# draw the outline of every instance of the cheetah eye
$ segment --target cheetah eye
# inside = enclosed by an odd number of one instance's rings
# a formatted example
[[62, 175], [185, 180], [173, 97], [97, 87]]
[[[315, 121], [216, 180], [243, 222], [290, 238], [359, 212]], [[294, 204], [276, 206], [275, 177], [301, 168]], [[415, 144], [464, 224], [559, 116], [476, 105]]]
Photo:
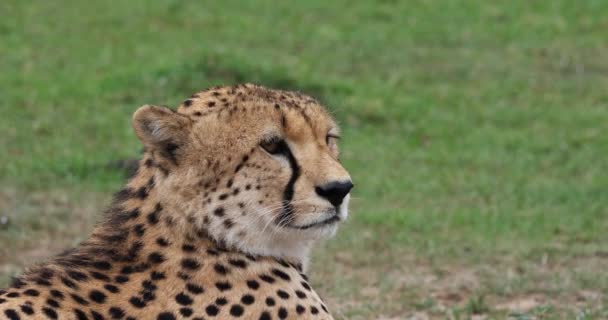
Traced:
[[272, 138], [264, 140], [260, 143], [260, 146], [267, 152], [272, 155], [284, 155], [288, 153], [289, 152], [288, 147], [285, 141], [282, 139], [278, 137], [272, 137]]
[[326, 136], [326, 143], [329, 148], [333, 150], [335, 150], [337, 147], [337, 140], [341, 138], [337, 135], [329, 134]]

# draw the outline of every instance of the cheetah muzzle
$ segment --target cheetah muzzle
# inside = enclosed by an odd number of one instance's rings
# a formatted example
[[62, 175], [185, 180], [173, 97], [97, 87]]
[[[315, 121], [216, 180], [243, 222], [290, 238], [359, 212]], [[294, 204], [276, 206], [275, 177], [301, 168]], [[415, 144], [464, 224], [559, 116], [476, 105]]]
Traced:
[[103, 220], [95, 227], [89, 238], [76, 247], [32, 268], [14, 280], [10, 288], [0, 291], [0, 318], [14, 319], [196, 319], [332, 319], [326, 306], [311, 287], [306, 276], [309, 252], [315, 241], [334, 235], [339, 224], [348, 217], [349, 194], [354, 184], [338, 160], [339, 128], [326, 110], [314, 99], [299, 93], [275, 90], [247, 84], [229, 87], [217, 87], [197, 93], [180, 105], [176, 111], [167, 108], [147, 105], [138, 109], [133, 116], [133, 126], [145, 149], [136, 174], [115, 197]]

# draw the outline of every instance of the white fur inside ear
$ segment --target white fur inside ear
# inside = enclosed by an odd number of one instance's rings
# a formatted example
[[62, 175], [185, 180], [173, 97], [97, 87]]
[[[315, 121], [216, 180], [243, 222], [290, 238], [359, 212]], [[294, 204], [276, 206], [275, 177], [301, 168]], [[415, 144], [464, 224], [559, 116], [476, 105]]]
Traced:
[[154, 119], [156, 120], [149, 121], [146, 125], [148, 131], [151, 137], [155, 140], [161, 141], [169, 138], [166, 128], [163, 127], [163, 121], [158, 119]]

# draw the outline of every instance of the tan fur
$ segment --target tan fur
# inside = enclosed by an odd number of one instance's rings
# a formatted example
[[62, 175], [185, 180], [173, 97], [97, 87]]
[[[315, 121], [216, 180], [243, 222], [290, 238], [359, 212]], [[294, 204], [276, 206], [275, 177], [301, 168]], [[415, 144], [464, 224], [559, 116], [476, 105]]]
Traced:
[[[310, 249], [315, 240], [333, 235], [338, 223], [320, 224], [333, 214], [341, 221], [347, 217], [348, 195], [338, 208], [315, 192], [315, 188], [336, 181], [350, 181], [348, 174], [338, 161], [338, 151], [333, 136], [338, 134], [338, 128], [327, 112], [314, 99], [297, 93], [274, 90], [252, 85], [209, 89], [194, 95], [175, 110], [145, 105], [134, 114], [133, 126], [145, 149], [138, 171], [116, 198], [105, 219], [95, 228], [91, 237], [76, 248], [31, 269], [13, 283], [12, 287], [0, 292], [0, 318], [24, 319], [29, 317], [39, 319], [232, 319], [332, 319], [326, 307], [310, 286], [304, 274]], [[293, 157], [270, 155], [259, 143], [272, 136], [282, 137]], [[293, 195], [286, 201], [288, 186], [292, 182]]]

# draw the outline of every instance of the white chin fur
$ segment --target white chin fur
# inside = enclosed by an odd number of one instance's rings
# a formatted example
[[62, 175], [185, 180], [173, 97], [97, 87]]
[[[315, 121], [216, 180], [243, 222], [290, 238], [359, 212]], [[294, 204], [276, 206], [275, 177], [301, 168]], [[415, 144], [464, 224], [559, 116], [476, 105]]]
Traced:
[[339, 215], [339, 216], [341, 220], [342, 221], [346, 220], [348, 216], [348, 209], [350, 197], [350, 194], [347, 194], [343, 201], [342, 205], [340, 206]]
[[[289, 258], [299, 260], [306, 266], [308, 261], [308, 257], [311, 247], [316, 240], [326, 239], [335, 236], [339, 225], [348, 218], [348, 206], [351, 195], [346, 195], [338, 213], [341, 221], [328, 225], [301, 230], [275, 226], [273, 221], [269, 219], [268, 212], [260, 210], [252, 215], [248, 216], [250, 226], [260, 231], [256, 233], [248, 233], [245, 238], [237, 236], [235, 231], [230, 231], [218, 237], [229, 244], [234, 245], [244, 251], [254, 254], [284, 258]], [[218, 230], [211, 226], [210, 230]]]

